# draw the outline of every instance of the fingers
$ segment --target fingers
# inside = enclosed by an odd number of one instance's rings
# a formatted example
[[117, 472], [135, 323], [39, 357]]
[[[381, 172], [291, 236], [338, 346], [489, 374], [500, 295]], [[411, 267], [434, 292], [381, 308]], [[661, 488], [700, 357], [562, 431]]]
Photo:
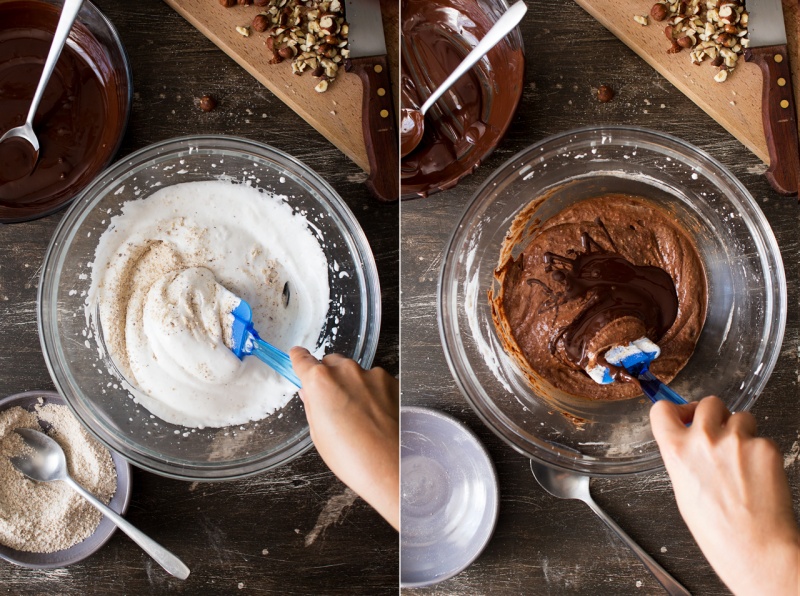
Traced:
[[332, 353], [334, 354], [329, 354], [323, 357], [322, 362], [327, 365], [332, 366], [337, 366], [341, 364], [349, 359], [342, 355], [337, 353]]
[[665, 400], [662, 400], [655, 403], [652, 407], [650, 413], [651, 426], [657, 442], [660, 442], [670, 435], [684, 433], [686, 430], [686, 424], [692, 421], [698, 405], [698, 403], [694, 402], [684, 405], [678, 405]]
[[722, 400], [715, 396], [710, 396], [702, 399], [698, 404], [693, 421], [694, 426], [700, 428], [711, 435], [719, 434], [731, 416], [730, 412]]
[[756, 421], [754, 416], [748, 412], [738, 412], [732, 415], [731, 415], [727, 422], [726, 427], [732, 431], [747, 436], [754, 437], [756, 433]]
[[289, 353], [294, 371], [302, 381], [303, 377], [307, 374], [309, 370], [315, 366], [320, 365], [320, 362], [306, 349], [297, 345], [291, 349]]

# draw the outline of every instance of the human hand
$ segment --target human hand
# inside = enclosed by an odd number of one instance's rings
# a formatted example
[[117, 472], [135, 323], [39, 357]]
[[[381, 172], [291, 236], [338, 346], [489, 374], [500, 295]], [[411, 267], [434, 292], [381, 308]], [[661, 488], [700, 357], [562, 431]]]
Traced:
[[740, 412], [732, 415], [718, 397], [709, 397], [680, 407], [667, 401], [659, 401], [650, 409], [651, 426], [673, 486], [680, 513], [708, 561], [728, 587], [737, 595], [800, 595], [800, 535], [792, 508], [791, 494], [779, 451], [770, 440], [755, 437], [756, 423], [752, 414]]
[[334, 474], [382, 515], [395, 529], [399, 529], [399, 385], [396, 379], [379, 367], [366, 371], [354, 361], [337, 354], [327, 355], [320, 362], [304, 348], [296, 347], [290, 351], [293, 368], [303, 384], [299, 394], [304, 403], [312, 440], [322, 458]]

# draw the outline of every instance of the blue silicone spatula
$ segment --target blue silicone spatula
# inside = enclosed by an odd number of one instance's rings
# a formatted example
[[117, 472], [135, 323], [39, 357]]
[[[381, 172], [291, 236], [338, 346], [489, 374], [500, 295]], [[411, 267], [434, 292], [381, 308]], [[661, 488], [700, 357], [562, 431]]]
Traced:
[[252, 323], [252, 310], [249, 304], [244, 300], [240, 300], [239, 304], [232, 312], [233, 317], [232, 334], [232, 350], [237, 357], [241, 359], [249, 355], [254, 355], [296, 386], [301, 388], [301, 382], [293, 370], [290, 358], [287, 354], [260, 338]]
[[[626, 345], [614, 346], [604, 353], [604, 360], [613, 366], [624, 368], [630, 374], [638, 379], [643, 392], [654, 403], [659, 400], [667, 400], [680, 405], [688, 403], [685, 399], [670, 388], [649, 371], [650, 364], [661, 355], [659, 346], [647, 338], [643, 337]], [[598, 363], [591, 367], [586, 369], [587, 374], [598, 384], [608, 384], [615, 381], [608, 367]]]

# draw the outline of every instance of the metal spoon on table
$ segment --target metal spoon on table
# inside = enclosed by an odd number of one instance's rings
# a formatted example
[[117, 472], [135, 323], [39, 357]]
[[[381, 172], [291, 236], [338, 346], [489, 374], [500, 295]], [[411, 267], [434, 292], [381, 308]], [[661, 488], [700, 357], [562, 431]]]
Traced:
[[691, 596], [690, 592], [666, 571], [629, 536], [595, 503], [590, 493], [590, 477], [578, 474], [554, 469], [544, 464], [531, 460], [531, 470], [538, 483], [550, 494], [559, 498], [580, 500], [587, 504], [602, 521], [617, 534], [645, 565], [671, 596]]
[[32, 429], [19, 428], [14, 431], [22, 437], [26, 445], [35, 452], [29, 456], [19, 456], [10, 458], [11, 463], [17, 470], [33, 480], [44, 482], [60, 480], [65, 482], [112, 521], [170, 574], [180, 579], [186, 579], [190, 573], [188, 567], [177, 557], [136, 528], [126, 520], [104, 504], [69, 476], [65, 455], [60, 445], [50, 437], [43, 433]]
[[523, 0], [519, 0], [506, 11], [491, 28], [482, 39], [438, 88], [431, 95], [419, 109], [403, 108], [401, 112], [401, 157], [405, 157], [419, 145], [424, 133], [424, 116], [433, 104], [459, 79], [467, 72], [486, 54], [518, 25], [528, 8]]
[[47, 85], [74, 23], [81, 8], [84, 0], [65, 0], [54, 35], [53, 40], [43, 70], [24, 124], [9, 130], [0, 138], [0, 143], [12, 138], [21, 139], [30, 144], [32, 150], [30, 170], [21, 175], [29, 173], [33, 168], [38, 160], [40, 147], [38, 139], [33, 129], [33, 121]]

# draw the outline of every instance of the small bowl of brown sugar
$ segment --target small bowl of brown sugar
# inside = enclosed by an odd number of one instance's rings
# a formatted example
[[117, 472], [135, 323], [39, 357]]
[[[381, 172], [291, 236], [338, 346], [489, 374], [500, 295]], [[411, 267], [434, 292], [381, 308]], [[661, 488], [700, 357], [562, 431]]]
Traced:
[[122, 516], [126, 510], [131, 497], [130, 466], [121, 456], [108, 450], [92, 437], [72, 413], [60, 395], [49, 391], [30, 391], [0, 399], [0, 513], [0, 558], [15, 564], [31, 568], [50, 568], [63, 567], [85, 559], [101, 548], [115, 531], [117, 527], [63, 482], [36, 483], [14, 469], [8, 458], [22, 453], [24, 449], [22, 438], [13, 431], [18, 428], [31, 428], [45, 432], [59, 443], [65, 452], [70, 473], [79, 483]]

